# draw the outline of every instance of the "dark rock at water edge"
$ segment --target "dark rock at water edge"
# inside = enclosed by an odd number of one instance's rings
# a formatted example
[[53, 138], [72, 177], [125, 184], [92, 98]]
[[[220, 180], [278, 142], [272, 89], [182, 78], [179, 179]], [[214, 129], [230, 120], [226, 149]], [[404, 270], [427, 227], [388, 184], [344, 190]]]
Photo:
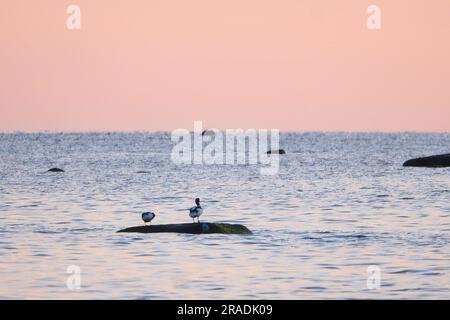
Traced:
[[443, 154], [441, 155], [435, 155], [427, 157], [423, 157], [419, 158], [411, 159], [407, 161], [403, 164], [403, 166], [408, 167], [431, 167], [435, 168], [442, 167], [450, 167], [450, 154]]
[[267, 154], [286, 154], [285, 150], [283, 149], [279, 149], [277, 150], [271, 150], [267, 151]]
[[65, 171], [59, 168], [55, 168], [57, 167], [53, 168], [52, 168], [47, 171], [50, 172], [63, 172]]
[[253, 234], [247, 227], [237, 224], [217, 223], [213, 223], [201, 222], [199, 223], [169, 224], [165, 225], [136, 226], [123, 229], [118, 231], [119, 232], [153, 233], [176, 233], [199, 234], [211, 234], [215, 233], [224, 234]]

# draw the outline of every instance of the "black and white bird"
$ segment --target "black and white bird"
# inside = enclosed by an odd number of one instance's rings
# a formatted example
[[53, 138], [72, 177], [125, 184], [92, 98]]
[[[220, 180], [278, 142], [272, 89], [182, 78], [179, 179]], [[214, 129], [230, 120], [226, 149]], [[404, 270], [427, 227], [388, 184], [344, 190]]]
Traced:
[[200, 205], [200, 199], [198, 198], [196, 198], [195, 201], [196, 206], [189, 209], [189, 215], [193, 220], [194, 223], [196, 221], [193, 219], [197, 218], [198, 221], [197, 221], [199, 224], [199, 217], [202, 215], [203, 211], [202, 207]]
[[155, 217], [156, 216], [155, 213], [151, 212], [145, 212], [143, 213], [142, 214], [142, 220], [143, 220], [145, 225], [149, 222], [151, 226], [151, 222]]

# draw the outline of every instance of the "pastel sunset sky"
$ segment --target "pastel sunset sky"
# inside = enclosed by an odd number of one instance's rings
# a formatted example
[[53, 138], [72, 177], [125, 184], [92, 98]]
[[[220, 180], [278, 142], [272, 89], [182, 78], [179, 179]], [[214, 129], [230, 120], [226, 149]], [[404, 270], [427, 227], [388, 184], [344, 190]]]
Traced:
[[[39, 0], [1, 0], [0, 5], [0, 132], [23, 131], [168, 131], [178, 128], [193, 129], [193, 120], [202, 120], [206, 128], [273, 128], [292, 131], [450, 131], [450, 0], [218, 0]], [[76, 3], [81, 9], [81, 30], [68, 30], [66, 7]], [[368, 30], [366, 8], [373, 3], [381, 8], [381, 30]]]

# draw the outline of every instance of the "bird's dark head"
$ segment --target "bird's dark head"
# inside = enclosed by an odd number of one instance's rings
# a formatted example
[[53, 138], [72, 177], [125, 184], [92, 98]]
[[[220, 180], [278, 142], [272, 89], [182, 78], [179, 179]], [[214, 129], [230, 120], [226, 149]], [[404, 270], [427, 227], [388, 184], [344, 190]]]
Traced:
[[200, 198], [196, 198], [195, 201], [196, 205], [199, 206], [200, 206]]

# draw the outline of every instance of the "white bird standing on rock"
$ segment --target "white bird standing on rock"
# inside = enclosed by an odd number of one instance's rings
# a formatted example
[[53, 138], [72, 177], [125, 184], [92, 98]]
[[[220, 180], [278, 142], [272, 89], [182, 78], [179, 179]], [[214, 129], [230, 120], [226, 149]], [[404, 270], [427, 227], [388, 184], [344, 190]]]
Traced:
[[200, 199], [198, 198], [195, 199], [196, 206], [189, 209], [189, 215], [193, 220], [193, 222], [195, 222], [194, 218], [197, 218], [198, 221], [197, 221], [199, 224], [199, 217], [202, 215], [203, 211], [202, 207], [200, 205]]
[[144, 222], [145, 226], [149, 221], [151, 226], [151, 222], [155, 217], [156, 216], [155, 213], [151, 212], [146, 212], [142, 213], [142, 218]]

